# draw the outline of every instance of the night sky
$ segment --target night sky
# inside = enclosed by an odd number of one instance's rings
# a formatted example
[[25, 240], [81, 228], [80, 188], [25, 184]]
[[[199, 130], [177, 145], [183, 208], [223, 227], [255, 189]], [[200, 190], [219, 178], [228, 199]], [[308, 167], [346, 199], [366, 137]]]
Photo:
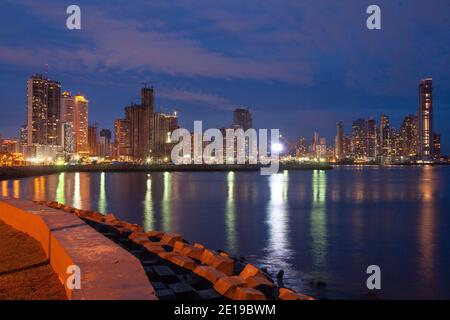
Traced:
[[[101, 127], [112, 128], [114, 119], [123, 116], [123, 107], [133, 101], [139, 102], [139, 90], [143, 81], [153, 84], [156, 92], [155, 110], [179, 112], [180, 124], [190, 129], [194, 120], [204, 120], [204, 128], [231, 125], [233, 107], [242, 105], [250, 107], [256, 128], [278, 128], [288, 137], [306, 136], [310, 140], [315, 130], [333, 144], [336, 121], [344, 121], [345, 131], [350, 133], [351, 121], [360, 117], [375, 117], [378, 124], [381, 113], [388, 113], [394, 126], [399, 126], [405, 114], [417, 112], [418, 82], [425, 77], [432, 76], [434, 81], [435, 129], [442, 134], [443, 153], [450, 154], [450, 16], [450, 0], [362, 1], [312, 0], [308, 1], [264, 0], [251, 1], [235, 0], [70, 1], [50, 1], [0, 0], [0, 132], [9, 137], [18, 136], [19, 126], [25, 123], [26, 81], [31, 74], [45, 72], [45, 64], [49, 64], [49, 77], [61, 82], [64, 90], [86, 94], [90, 102], [89, 123], [97, 122]], [[382, 12], [382, 30], [371, 31], [366, 28], [366, 8], [372, 4], [380, 5]], [[82, 14], [82, 30], [67, 30], [66, 25], [66, 7], [71, 4], [80, 5]]]

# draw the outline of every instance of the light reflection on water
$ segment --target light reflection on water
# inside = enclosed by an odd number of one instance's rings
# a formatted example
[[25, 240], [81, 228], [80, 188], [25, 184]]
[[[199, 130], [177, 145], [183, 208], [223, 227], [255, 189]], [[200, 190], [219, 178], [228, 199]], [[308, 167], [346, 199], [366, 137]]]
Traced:
[[[226, 250], [238, 256], [246, 256], [254, 262], [268, 267], [274, 273], [281, 269], [285, 271], [285, 284], [319, 297], [368, 298], [365, 269], [369, 264], [379, 264], [382, 270], [383, 288], [377, 295], [382, 298], [450, 298], [450, 233], [450, 192], [450, 167], [396, 168], [383, 169], [372, 167], [354, 169], [350, 167], [326, 171], [292, 171], [266, 177], [253, 172], [195, 173], [65, 173], [0, 182], [0, 195], [35, 200], [54, 200], [81, 208], [114, 213], [118, 218], [143, 225], [146, 230], [160, 230], [180, 233], [191, 242], [200, 242], [212, 248]], [[318, 281], [325, 281], [327, 287], [319, 289], [313, 284]]]

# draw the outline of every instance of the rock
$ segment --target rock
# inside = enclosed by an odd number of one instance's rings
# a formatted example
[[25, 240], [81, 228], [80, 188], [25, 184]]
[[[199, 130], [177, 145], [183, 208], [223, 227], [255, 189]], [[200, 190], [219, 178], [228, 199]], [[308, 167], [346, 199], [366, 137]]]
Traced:
[[276, 274], [277, 279], [283, 279], [284, 275], [284, 270], [281, 269], [277, 274], [277, 276]]

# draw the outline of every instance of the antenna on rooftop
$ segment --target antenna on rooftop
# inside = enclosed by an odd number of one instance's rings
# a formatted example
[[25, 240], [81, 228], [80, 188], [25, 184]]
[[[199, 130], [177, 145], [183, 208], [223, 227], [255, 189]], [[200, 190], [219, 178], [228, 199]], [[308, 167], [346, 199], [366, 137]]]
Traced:
[[45, 78], [48, 79], [48, 73], [49, 65], [47, 64], [45, 64]]

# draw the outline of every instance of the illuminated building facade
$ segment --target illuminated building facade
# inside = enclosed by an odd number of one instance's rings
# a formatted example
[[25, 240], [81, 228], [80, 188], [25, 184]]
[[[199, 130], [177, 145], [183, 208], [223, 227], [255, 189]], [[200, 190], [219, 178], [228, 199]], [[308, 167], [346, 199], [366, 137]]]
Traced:
[[434, 133], [433, 138], [433, 158], [439, 160], [441, 156], [441, 135], [436, 133]]
[[129, 160], [131, 156], [130, 121], [126, 119], [115, 119], [114, 130], [115, 149], [116, 151], [115, 158], [119, 160], [125, 160], [123, 161]]
[[28, 79], [27, 86], [27, 145], [61, 145], [61, 137], [60, 116], [61, 118], [60, 100], [61, 86], [59, 82], [51, 80], [40, 74], [35, 74]]
[[156, 112], [154, 115], [154, 119], [153, 126], [154, 130], [153, 135], [154, 139], [153, 154], [157, 157], [163, 158], [170, 155], [170, 147], [173, 145], [170, 139], [171, 133], [179, 127], [178, 122], [178, 118], [176, 112], [172, 114], [168, 114], [160, 112]]
[[421, 81], [419, 85], [419, 99], [418, 122], [418, 155], [421, 160], [431, 160], [433, 156], [433, 133], [434, 135], [433, 126], [433, 110], [432, 87], [432, 78], [426, 78]]
[[359, 119], [354, 121], [352, 125], [352, 152], [355, 159], [362, 159], [367, 157], [367, 122], [363, 119]]
[[110, 145], [111, 137], [111, 131], [107, 129], [103, 129], [100, 131], [99, 146], [99, 155], [106, 158], [111, 156], [111, 143]]
[[335, 157], [338, 161], [343, 159], [344, 157], [343, 145], [344, 141], [344, 133], [343, 124], [342, 122], [338, 122], [336, 126], [337, 126], [337, 133], [335, 139]]
[[417, 115], [411, 114], [405, 117], [403, 121], [402, 125], [400, 129], [400, 133], [402, 146], [402, 155], [406, 157], [414, 158], [417, 154], [418, 131], [417, 124]]
[[97, 156], [99, 155], [98, 141], [98, 130], [97, 126], [89, 126], [88, 129], [88, 135], [89, 155], [92, 156]]

